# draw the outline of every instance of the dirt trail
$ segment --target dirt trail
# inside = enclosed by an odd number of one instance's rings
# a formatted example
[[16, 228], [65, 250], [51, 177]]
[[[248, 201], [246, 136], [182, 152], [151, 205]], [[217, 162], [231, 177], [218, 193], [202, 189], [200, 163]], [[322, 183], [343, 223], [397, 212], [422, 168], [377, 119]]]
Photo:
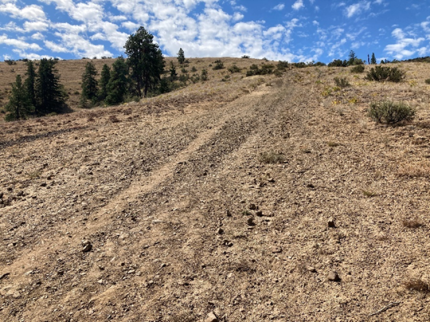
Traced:
[[[402, 282], [412, 276], [427, 281], [429, 241], [427, 221], [430, 188], [424, 177], [404, 178], [397, 175], [399, 164], [422, 159], [426, 149], [412, 144], [411, 127], [382, 128], [363, 119], [363, 107], [352, 106], [339, 111], [323, 99], [317, 85], [305, 86], [295, 81], [307, 73], [294, 70], [283, 79], [262, 85], [252, 92], [227, 102], [196, 104], [156, 115], [140, 113], [137, 106], [122, 115], [122, 108], [115, 110], [120, 122], [111, 123], [107, 114], [93, 122], [71, 124], [82, 129], [4, 147], [3, 168], [14, 169], [1, 180], [13, 189], [6, 194], [15, 196], [1, 211], [0, 226], [3, 238], [0, 249], [0, 321], [205, 321], [207, 314], [213, 312], [222, 321], [427, 321], [429, 316], [426, 294], [406, 290]], [[424, 224], [413, 231], [402, 225], [406, 213], [408, 218], [419, 218]], [[81, 240], [89, 241], [93, 249], [84, 253]], [[391, 145], [387, 144], [387, 137], [402, 137]], [[282, 158], [280, 162], [269, 163], [271, 157]], [[429, 136], [428, 129], [420, 132], [420, 136]], [[335, 271], [340, 278], [328, 279]], [[327, 225], [331, 217], [335, 227]]]

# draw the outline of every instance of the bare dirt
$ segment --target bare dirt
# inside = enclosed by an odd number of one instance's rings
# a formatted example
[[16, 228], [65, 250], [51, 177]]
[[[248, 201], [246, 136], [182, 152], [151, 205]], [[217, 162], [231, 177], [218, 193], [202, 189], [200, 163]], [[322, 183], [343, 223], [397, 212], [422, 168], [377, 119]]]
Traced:
[[[424, 82], [430, 73], [429, 64], [400, 64], [407, 73], [406, 81], [399, 84], [375, 84], [353, 76], [348, 69], [324, 67], [288, 70], [280, 79], [272, 76], [243, 78], [243, 74], [234, 74], [230, 80], [220, 81], [226, 72], [212, 73], [210, 82], [195, 84], [176, 92], [135, 103], [1, 125], [0, 156], [0, 321], [430, 321], [429, 274], [430, 137], [429, 88]], [[394, 127], [374, 124], [365, 114], [369, 103], [386, 97], [407, 102], [417, 108], [417, 117], [413, 122]], [[332, 79], [337, 76], [347, 76], [352, 86], [345, 89], [336, 89]]]

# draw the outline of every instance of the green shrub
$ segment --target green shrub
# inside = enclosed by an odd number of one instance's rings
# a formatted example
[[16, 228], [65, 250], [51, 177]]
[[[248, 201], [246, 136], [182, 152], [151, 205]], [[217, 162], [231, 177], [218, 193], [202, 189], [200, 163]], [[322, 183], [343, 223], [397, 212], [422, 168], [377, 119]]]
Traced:
[[404, 103], [397, 103], [390, 101], [384, 101], [372, 103], [368, 112], [368, 116], [372, 118], [375, 122], [379, 123], [394, 124], [403, 121], [408, 121], [412, 120], [415, 116], [416, 110]]
[[206, 69], [203, 69], [201, 73], [200, 79], [203, 81], [207, 81], [208, 79], [208, 73]]
[[247, 55], [244, 55], [240, 58], [244, 59], [248, 59], [251, 57]]
[[327, 65], [330, 67], [347, 67], [348, 65], [348, 61], [344, 60], [343, 61], [339, 59], [336, 59], [334, 60]]
[[430, 79], [426, 79], [425, 82], [426, 84], [430, 84]]
[[365, 69], [364, 65], [357, 65], [352, 68], [351, 69], [351, 73], [363, 73]]
[[285, 157], [281, 154], [270, 151], [272, 152], [265, 152], [260, 154], [259, 157], [259, 161], [263, 163], [270, 164], [282, 163], [285, 161]]
[[193, 66], [191, 70], [191, 71], [195, 73], [196, 71], [197, 73], [197, 70], [195, 66]]
[[342, 78], [335, 77], [334, 79], [336, 86], [341, 87], [339, 88], [344, 88], [350, 86], [350, 83], [348, 81], [346, 77], [342, 77]]
[[213, 70], [217, 70], [224, 69], [224, 65], [222, 61], [221, 60], [217, 60], [213, 63], [215, 63], [215, 67], [214, 65]]
[[241, 72], [241, 69], [235, 65], [232, 66], [227, 69], [232, 73], [237, 73]]
[[249, 76], [262, 75], [272, 74], [274, 70], [275, 66], [271, 64], [262, 64], [260, 69], [259, 66], [255, 64], [254, 64], [250, 66], [250, 70], [247, 71], [246, 76], [249, 77]]
[[391, 68], [391, 67], [376, 66], [375, 68], [371, 68], [371, 69], [367, 74], [366, 78], [367, 80], [376, 81], [384, 81], [399, 82], [405, 78], [405, 72], [402, 71], [396, 67]]

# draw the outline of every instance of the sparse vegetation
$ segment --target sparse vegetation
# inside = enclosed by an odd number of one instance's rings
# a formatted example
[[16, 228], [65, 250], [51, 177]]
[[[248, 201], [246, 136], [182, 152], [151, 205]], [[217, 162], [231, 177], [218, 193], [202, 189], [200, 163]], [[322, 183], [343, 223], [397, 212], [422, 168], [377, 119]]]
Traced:
[[335, 77], [334, 79], [336, 86], [340, 87], [341, 88], [345, 88], [350, 86], [350, 84], [347, 79], [346, 77], [340, 77], [342, 78]]
[[405, 72], [396, 67], [391, 67], [377, 66], [373, 68], [367, 73], [366, 79], [372, 81], [385, 81], [398, 82], [402, 81], [405, 77]]
[[270, 164], [282, 163], [285, 161], [285, 157], [281, 154], [272, 151], [270, 152], [264, 152], [259, 155], [259, 161], [263, 163]]
[[238, 66], [237, 68], [237, 65], [233, 65], [227, 69], [232, 73], [237, 73], [241, 72], [241, 70]]
[[430, 85], [430, 79], [426, 79], [425, 82], [425, 83]]
[[390, 101], [384, 101], [380, 102], [376, 102], [371, 104], [368, 112], [368, 116], [372, 118], [375, 122], [380, 123], [393, 124], [398, 123], [402, 121], [409, 121], [414, 119], [416, 113], [415, 109], [404, 103], [397, 103]]
[[357, 65], [351, 68], [351, 73], [363, 73], [365, 69], [364, 65]]
[[429, 293], [430, 289], [428, 283], [425, 282], [420, 279], [415, 278], [411, 278], [404, 282], [404, 285], [406, 289], [423, 293]]
[[214, 62], [215, 66], [214, 65], [213, 70], [220, 70], [225, 68], [223, 62], [221, 60], [217, 60]]
[[402, 224], [404, 227], [413, 229], [421, 227], [423, 225], [421, 221], [416, 218], [412, 219], [404, 219], [402, 222]]

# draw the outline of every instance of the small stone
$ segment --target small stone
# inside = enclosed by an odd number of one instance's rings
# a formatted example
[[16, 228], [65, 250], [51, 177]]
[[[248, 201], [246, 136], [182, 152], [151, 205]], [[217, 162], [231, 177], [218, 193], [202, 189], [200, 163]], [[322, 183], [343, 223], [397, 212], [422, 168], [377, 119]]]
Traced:
[[336, 226], [335, 227], [335, 222], [333, 218], [330, 218], [328, 221], [328, 227], [331, 228], [335, 228]]
[[249, 217], [247, 220], [247, 224], [250, 226], [255, 226], [254, 218], [253, 217]]
[[226, 210], [226, 215], [227, 217], [231, 217], [232, 215], [230, 211], [228, 210]]
[[205, 322], [219, 322], [219, 320], [216, 315], [212, 312], [208, 314], [206, 319]]
[[261, 211], [257, 211], [256, 214], [258, 217], [262, 217], [263, 216], [263, 212]]
[[334, 271], [330, 271], [328, 275], [328, 280], [331, 281], [337, 282], [340, 281], [340, 278], [338, 274], [336, 274], [338, 273]]
[[217, 234], [222, 235], [224, 232], [225, 231], [221, 228], [220, 227], [217, 231]]
[[90, 252], [92, 249], [92, 244], [88, 241], [84, 241], [86, 240], [82, 241], [82, 248], [83, 246], [82, 251], [85, 252]]
[[310, 266], [308, 266], [307, 269], [309, 272], [316, 272], [316, 269], [314, 267]]
[[256, 210], [259, 208], [254, 204], [250, 204], [249, 207], [250, 210]]
[[47, 183], [45, 182], [43, 183], [42, 184], [41, 182], [40, 187], [46, 187], [47, 185]]
[[271, 252], [275, 254], [277, 253], [281, 253], [282, 252], [282, 248], [278, 246], [274, 246], [271, 248]]

